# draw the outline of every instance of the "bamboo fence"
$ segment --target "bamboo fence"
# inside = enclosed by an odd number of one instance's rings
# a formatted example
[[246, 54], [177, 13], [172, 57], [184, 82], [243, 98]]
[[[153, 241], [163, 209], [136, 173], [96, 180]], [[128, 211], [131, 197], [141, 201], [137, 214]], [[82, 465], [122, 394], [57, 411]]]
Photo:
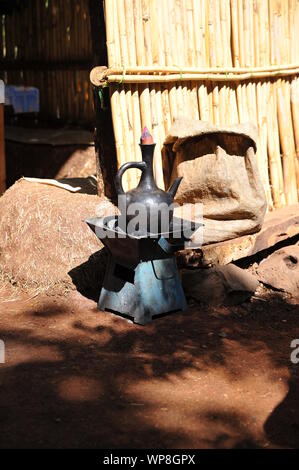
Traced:
[[[258, 127], [257, 157], [258, 167], [264, 186], [269, 209], [297, 203], [299, 186], [299, 18], [299, 0], [105, 0], [105, 9], [108, 59], [108, 69], [99, 79], [109, 86], [118, 165], [133, 160], [140, 160], [138, 141], [142, 128], [145, 124], [153, 134], [156, 145], [154, 165], [158, 186], [164, 187], [161, 151], [165, 137], [174, 119], [179, 116], [186, 116], [223, 125], [251, 122]], [[125, 173], [124, 182], [127, 189], [135, 186], [138, 180], [138, 172], [132, 169]]]
[[[58, 118], [65, 122], [90, 123], [94, 121], [94, 116], [92, 87], [89, 80], [89, 70], [92, 65], [93, 58], [88, 0], [28, 0], [20, 3], [20, 7], [13, 10], [12, 14], [8, 14], [2, 17], [2, 30], [0, 36], [0, 59], [4, 64], [1, 74], [7, 84], [17, 85], [34, 86], [38, 88], [40, 93], [40, 113], [42, 117], [52, 119]], [[5, 63], [11, 65], [5, 70]]]

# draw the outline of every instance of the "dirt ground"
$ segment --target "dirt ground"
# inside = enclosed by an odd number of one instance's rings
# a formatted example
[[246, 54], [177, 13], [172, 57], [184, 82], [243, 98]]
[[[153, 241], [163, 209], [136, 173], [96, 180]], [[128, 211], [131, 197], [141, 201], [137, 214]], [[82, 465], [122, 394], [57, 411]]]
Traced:
[[[58, 146], [46, 145], [25, 145], [22, 143], [6, 141], [6, 156], [7, 178], [6, 176], [7, 187], [10, 187], [15, 181], [24, 176], [42, 178], [61, 178], [86, 177], [96, 173], [96, 163], [94, 146], [80, 145], [62, 145]], [[43, 162], [41, 165], [41, 157]]]
[[213, 308], [193, 303], [185, 313], [179, 312], [155, 320], [145, 327], [137, 326], [122, 318], [106, 312], [98, 312], [96, 302], [73, 291], [65, 297], [44, 294], [32, 299], [25, 297], [0, 304], [0, 337], [6, 345], [6, 363], [0, 365], [0, 447], [63, 448], [253, 448], [299, 447], [299, 366], [290, 361], [290, 342], [299, 336], [298, 316], [299, 306], [281, 294], [263, 289], [257, 296], [239, 306]]

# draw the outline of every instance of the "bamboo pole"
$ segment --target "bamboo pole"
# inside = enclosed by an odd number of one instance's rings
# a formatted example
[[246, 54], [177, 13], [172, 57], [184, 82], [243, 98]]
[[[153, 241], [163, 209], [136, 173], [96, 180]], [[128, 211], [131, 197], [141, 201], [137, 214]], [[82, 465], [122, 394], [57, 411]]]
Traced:
[[[173, 14], [169, 9], [169, 4], [166, 0], [162, 0], [161, 11], [159, 17], [160, 21], [159, 24], [159, 33], [162, 37], [160, 48], [163, 52], [163, 63], [167, 66], [174, 64], [174, 58], [172, 52], [173, 48], [171, 42], [171, 15]], [[162, 29], [162, 34], [161, 32]]]
[[154, 141], [156, 144], [154, 155], [153, 165], [155, 178], [157, 185], [162, 189], [164, 189], [164, 182], [162, 165], [162, 161], [161, 150], [163, 142], [161, 142], [161, 136], [159, 128], [159, 123], [158, 104], [156, 94], [156, 88], [151, 85], [150, 94], [151, 105], [152, 125], [152, 133]]
[[209, 121], [209, 101], [207, 89], [206, 82], [199, 82], [198, 87], [198, 95], [199, 109], [200, 119], [207, 122]]
[[[239, 60], [241, 67], [244, 67], [246, 61], [245, 60], [246, 55], [245, 40], [244, 22], [243, 15], [243, 4], [242, 0], [237, 0], [237, 7], [238, 23], [237, 21], [239, 44]], [[247, 123], [249, 119], [248, 114], [247, 103], [246, 86], [244, 82], [239, 82], [237, 85], [237, 99], [239, 119], [239, 123]]]
[[143, 33], [142, 15], [141, 4], [140, 0], [133, 0], [134, 23], [135, 27], [135, 42], [137, 62], [138, 66], [144, 66], [145, 64], [145, 51]]
[[[110, 86], [110, 95], [111, 107], [113, 115], [113, 122], [115, 142], [117, 153], [117, 162], [119, 167], [126, 162], [125, 151], [123, 143], [124, 141], [122, 121], [120, 101], [120, 95], [118, 90], [118, 86]], [[127, 187], [127, 181], [124, 177], [124, 188]]]
[[164, 43], [163, 24], [161, 20], [161, 9], [160, 0], [152, 0], [149, 4], [149, 8], [151, 20], [151, 31], [152, 53], [152, 64], [157, 65], [163, 65], [165, 62]]
[[122, 67], [126, 68], [129, 63], [128, 41], [127, 40], [126, 18], [125, 11], [126, 9], [125, 4], [125, 0], [118, 0], [117, 5], [118, 28], [118, 34], [120, 47], [121, 57], [121, 61]]
[[299, 189], [299, 78], [297, 77], [292, 80], [291, 87], [291, 105], [293, 125], [295, 139], [296, 149], [296, 156], [295, 163], [296, 171], [297, 189], [297, 193]]
[[200, 7], [202, 2], [199, 2], [195, 0], [193, 0], [192, 6], [193, 10], [193, 20], [194, 42], [194, 46], [195, 62], [195, 66], [198, 67], [202, 64], [201, 51], [201, 44], [200, 23], [201, 18], [200, 11]]
[[237, 0], [231, 0], [231, 10], [232, 32], [232, 56], [234, 69], [240, 67], [239, 41], [238, 15], [238, 13]]
[[[136, 161], [140, 160], [140, 151], [138, 143], [141, 134], [140, 111], [139, 104], [138, 85], [132, 84], [126, 94], [129, 124], [129, 132], [131, 155], [130, 157], [126, 157], [127, 161], [135, 160]], [[126, 0], [122, 5], [121, 14], [124, 14], [125, 18], [125, 28], [127, 43], [127, 56], [124, 63], [125, 67], [130, 66], [137, 66], [137, 55], [135, 37], [134, 7], [133, 0]], [[135, 169], [130, 169], [127, 176], [131, 178], [126, 181], [130, 189], [137, 186], [140, 177], [139, 172]]]
[[[126, 155], [126, 161], [128, 162], [136, 160], [135, 151], [134, 136], [135, 138], [133, 127], [133, 114], [132, 91], [132, 84], [125, 88], [124, 88], [126, 104], [126, 113], [122, 115], [124, 122], [124, 133], [126, 141], [125, 149]], [[136, 169], [131, 169], [127, 171], [127, 176], [128, 186], [130, 189], [137, 186], [137, 174]]]
[[126, 30], [127, 38], [128, 59], [128, 63], [125, 65], [136, 66], [137, 64], [136, 49], [135, 38], [135, 34], [134, 13], [134, 9], [133, 0], [127, 0], [123, 6], [125, 13]]
[[198, 90], [197, 83], [193, 81], [189, 83], [188, 88], [190, 91], [189, 100], [190, 104], [189, 106], [191, 110], [191, 114], [192, 118], [197, 120], [199, 119], [199, 115], [198, 96]]
[[[132, 57], [128, 65], [132, 64], [132, 60], [139, 66], [145, 66], [146, 60], [145, 56], [146, 52], [145, 51], [143, 27], [142, 14], [142, 6], [140, 0], [133, 0], [132, 4], [129, 7], [129, 11], [132, 7], [134, 16], [134, 21], [131, 25], [132, 29], [129, 36], [129, 40], [130, 42], [128, 46], [130, 50], [130, 45], [132, 42], [132, 48], [131, 53]], [[134, 84], [132, 90], [133, 110], [133, 133], [134, 141], [135, 159], [140, 161], [140, 154], [139, 141], [141, 133], [141, 119], [144, 119], [144, 115], [140, 114], [145, 112], [144, 109], [144, 103], [141, 104], [141, 97], [140, 97], [142, 86], [140, 87], [136, 84]], [[140, 177], [139, 172], [132, 170], [133, 177], [133, 181], [132, 185], [133, 187], [137, 185]], [[151, 126], [150, 120], [148, 120], [147, 126]], [[135, 60], [134, 57], [134, 53], [135, 51]], [[141, 111], [141, 107], [142, 105], [142, 113]], [[145, 120], [147, 120], [147, 116]]]
[[276, 83], [270, 83], [270, 91], [269, 89], [270, 96], [268, 106], [268, 114], [267, 118], [268, 126], [268, 145], [269, 165], [271, 181], [271, 185], [274, 205], [277, 208], [284, 206], [286, 201], [284, 190], [282, 166], [280, 154], [280, 149], [279, 134], [277, 118]]
[[166, 136], [170, 128], [172, 122], [171, 115], [170, 107], [169, 90], [168, 86], [164, 84], [165, 85], [161, 85], [161, 91], [162, 111], [163, 120], [164, 132]]
[[[185, 64], [185, 50], [183, 29], [182, 20], [181, 2], [175, 0], [175, 32], [174, 32], [177, 45], [178, 63], [178, 69], [181, 70]], [[175, 82], [177, 82], [176, 87], [172, 87], [170, 92], [171, 96], [171, 101], [176, 103], [177, 115], [183, 115], [183, 98], [181, 82], [182, 82], [182, 74], [177, 74]]]
[[232, 93], [231, 91], [230, 104], [231, 104], [229, 112], [230, 111], [232, 114], [232, 124], [234, 124], [238, 123], [238, 115], [237, 100], [237, 96], [236, 87], [235, 83], [231, 83]]
[[201, 37], [202, 59], [201, 61], [202, 65], [207, 66], [208, 66], [209, 62], [208, 43], [208, 37], [207, 32], [208, 24], [207, 26], [208, 16], [208, 0], [202, 0], [201, 3], [201, 21], [200, 25]]
[[[239, 51], [239, 34], [238, 27], [237, 4], [236, 0], [230, 0], [231, 23], [231, 33], [230, 35], [232, 39], [231, 52], [232, 59], [231, 57], [232, 64], [234, 68], [240, 68]], [[231, 80], [230, 85], [231, 90], [230, 98], [230, 102], [232, 113], [232, 123], [238, 123], [239, 121], [237, 102], [237, 90], [235, 85]]]
[[[295, 147], [290, 105], [290, 91], [288, 81], [280, 78], [277, 83], [277, 94], [278, 116], [281, 149], [283, 154], [283, 169], [285, 193], [288, 205], [297, 202], [296, 180], [295, 171]], [[284, 17], [285, 14], [283, 2], [276, 0], [272, 0], [272, 19], [274, 31], [273, 58], [276, 64], [283, 63], [287, 63], [289, 56], [289, 52], [286, 43], [288, 43], [288, 23]]]
[[173, 122], [178, 116], [177, 94], [177, 86], [176, 84], [172, 85], [173, 84], [168, 84], [168, 91], [170, 110], [171, 122]]
[[216, 64], [217, 64], [216, 51], [216, 46], [217, 40], [215, 30], [216, 5], [215, 0], [211, 0], [208, 4], [208, 8], [206, 10], [206, 24], [207, 28], [206, 31], [207, 35], [207, 39], [209, 46], [209, 52], [208, 50], [209, 55], [208, 62], [209, 66], [215, 68]]
[[[217, 34], [216, 27], [216, 0], [212, 0], [208, 3], [208, 7], [206, 10], [206, 22], [207, 28], [206, 32], [208, 37], [209, 49], [209, 55], [208, 62], [210, 67], [215, 67], [217, 63], [217, 53], [216, 49], [218, 41], [216, 35]], [[211, 109], [212, 111], [210, 115], [211, 119], [211, 123], [215, 123], [219, 124], [219, 102], [218, 87], [217, 83], [212, 81], [210, 85], [212, 89], [211, 94], [212, 107]]]
[[290, 103], [290, 96], [289, 83], [282, 79], [278, 84], [277, 91], [278, 113], [279, 128], [281, 145], [283, 156], [283, 168], [285, 192], [288, 205], [297, 203], [298, 201], [296, 183], [295, 152], [295, 147], [294, 143]]
[[213, 86], [211, 81], [208, 81], [207, 84], [207, 90], [209, 105], [209, 115], [208, 122], [213, 123], [214, 116], [213, 103]]
[[113, 0], [106, 1], [105, 2], [105, 15], [107, 19], [106, 24], [107, 47], [108, 53], [108, 62], [109, 66], [115, 66], [120, 65], [120, 59], [118, 35], [117, 30], [118, 32], [117, 15], [117, 3]]
[[[214, 85], [214, 124], [226, 124], [225, 107], [225, 88], [222, 83], [220, 87], [217, 82]], [[216, 46], [216, 64], [220, 67], [225, 66], [225, 62], [224, 55], [225, 57], [225, 52], [223, 48], [221, 25], [221, 12], [219, 0], [215, 0], [215, 35], [217, 39]]]
[[282, 57], [283, 57], [283, 59], [282, 63], [289, 63], [291, 54], [290, 53], [290, 42], [289, 21], [289, 14], [288, 16], [289, 2], [287, 1], [282, 1], [282, 7], [283, 27], [283, 32], [284, 42], [283, 49], [284, 53]]
[[[298, 35], [299, 14], [299, 5], [298, 1], [297, 1], [294, 7], [295, 12], [294, 15], [295, 28], [294, 29], [297, 33]], [[298, 38], [296, 35], [295, 45], [293, 42], [294, 57], [297, 62], [299, 59], [299, 43]]]
[[296, 69], [276, 71], [271, 73], [264, 72], [254, 73], [246, 73], [237, 75], [230, 73], [216, 73], [218, 74], [201, 73], [195, 74], [183, 73], [164, 75], [131, 75], [127, 74], [117, 75], [107, 75], [106, 80], [109, 82], [136, 83], [145, 83], [152, 82], [161, 83], [186, 81], [195, 80], [210, 80], [216, 82], [239, 82], [247, 80], [262, 78], [283, 77], [288, 77], [292, 75], [297, 75], [299, 72], [299, 68]]
[[[181, 45], [178, 41], [178, 28], [176, 20], [176, 2], [171, 0], [164, 1], [163, 17], [169, 15], [169, 26], [166, 20], [166, 30], [164, 31], [165, 37], [164, 44], [167, 49], [169, 46], [168, 63], [167, 61], [168, 67], [174, 65], [177, 70], [180, 62], [180, 49]], [[176, 84], [172, 84], [167, 82], [164, 88], [163, 86], [162, 97], [163, 109], [166, 114], [164, 121], [165, 132], [168, 132], [171, 124], [176, 118], [178, 113], [177, 98], [177, 91]]]
[[[179, 63], [178, 46], [176, 39], [176, 15], [175, 4], [173, 0], [164, 0], [163, 20], [165, 16], [169, 17], [169, 44], [171, 52], [170, 52], [168, 65], [172, 65], [178, 67]], [[165, 36], [165, 42], [167, 37], [167, 30], [164, 30]]]
[[153, 61], [152, 54], [151, 28], [152, 24], [150, 12], [149, 3], [147, 0], [141, 0], [142, 6], [142, 10], [143, 30], [143, 34], [145, 53], [145, 63], [148, 65], [152, 64]]
[[[286, 199], [284, 191], [284, 187], [282, 165], [280, 154], [280, 147], [277, 111], [277, 82], [271, 82], [270, 87], [270, 96], [268, 122], [268, 145], [269, 165], [273, 198], [275, 207], [280, 207], [286, 204]], [[269, 63], [272, 65], [277, 64], [279, 60], [279, 56], [276, 54], [279, 52], [278, 43], [279, 45], [278, 27], [275, 16], [275, 10], [276, 6], [273, 0], [269, 1], [269, 26], [270, 52]]]
[[[126, 87], [122, 84], [116, 93], [119, 93], [119, 98], [122, 132], [122, 144], [124, 151], [125, 162], [129, 162], [132, 161], [134, 150], [134, 145], [133, 138], [134, 136], [131, 123], [133, 118], [131, 104], [131, 91], [130, 86]], [[120, 59], [122, 67], [125, 69], [129, 61], [128, 43], [127, 38], [125, 15], [125, 4], [124, 0], [119, 0], [115, 5], [117, 8], [118, 28], [115, 28], [114, 32], [114, 36], [116, 40], [116, 44], [120, 44]], [[127, 189], [130, 189], [136, 186], [136, 171], [130, 170], [124, 174], [124, 184]]]
[[[237, 80], [244, 79], [244, 75], [248, 78], [279, 77], [281, 74], [286, 75], [290, 75], [298, 73], [299, 63], [276, 65], [271, 65], [260, 67], [210, 67], [206, 66], [198, 67], [187, 67], [157, 66], [140, 66], [126, 67], [125, 75], [136, 75], [140, 74], [145, 75], [157, 75], [157, 77], [166, 75], [167, 79], [171, 79], [172, 75], [177, 75], [182, 74], [185, 78], [185, 75], [194, 75], [196, 80], [196, 75], [209, 76], [210, 73], [216, 76], [212, 78], [217, 80], [217, 75], [221, 76], [224, 75], [230, 75], [229, 79], [235, 76]], [[118, 75], [123, 73], [123, 67], [110, 67], [107, 72], [112, 75]]]
[[[254, 41], [253, 12], [253, 0], [248, 0], [244, 5], [246, 4], [247, 8], [243, 8], [244, 18], [245, 40], [245, 52], [246, 50], [245, 63], [246, 67], [254, 67]], [[255, 82], [252, 80], [246, 83], [247, 102], [248, 110], [248, 117], [249, 121], [257, 125], [256, 99], [256, 95]]]
[[184, 41], [182, 25], [180, 2], [176, 1], [175, 2], [175, 32], [175, 36], [177, 44], [178, 59], [178, 63], [176, 65], [181, 68], [183, 67], [185, 63], [184, 58]]
[[141, 125], [143, 129], [145, 126], [150, 130], [148, 131], [152, 132], [152, 121], [150, 103], [149, 88], [148, 84], [144, 84], [139, 86], [140, 94], [140, 103], [141, 121]]
[[183, 108], [183, 113], [186, 115], [190, 116], [189, 102], [188, 95], [187, 82], [182, 82], [182, 90]]
[[[228, 44], [230, 35], [230, 21], [229, 23], [230, 15], [230, 4], [229, 0], [224, 0], [219, 2], [220, 33], [221, 42], [221, 55], [222, 61], [218, 64], [222, 67], [231, 66], [231, 62], [230, 45]], [[231, 124], [231, 114], [228, 106], [230, 101], [230, 96], [231, 90], [230, 83], [223, 83], [219, 90], [220, 112], [220, 123], [224, 125]]]
[[231, 23], [230, 4], [230, 0], [221, 0], [220, 3], [220, 16], [221, 34], [221, 38], [223, 58], [223, 62], [222, 66], [226, 67], [230, 67], [232, 66], [231, 43], [230, 45], [231, 37]]
[[[157, 119], [158, 127], [160, 135], [160, 139], [161, 147], [163, 146], [165, 139], [166, 134], [165, 132], [162, 108], [162, 90], [160, 85], [157, 85], [156, 90], [156, 99]], [[161, 183], [162, 185], [162, 182], [164, 186], [164, 179]], [[162, 163], [161, 161], [161, 165], [163, 166]], [[162, 166], [161, 169], [163, 170]], [[168, 131], [169, 127], [167, 130]]]
[[[140, 114], [140, 105], [138, 85], [132, 85], [131, 94], [132, 92], [132, 117], [133, 135], [134, 143], [135, 157], [135, 161], [141, 160], [141, 154], [139, 144], [141, 133], [142, 132]], [[136, 171], [134, 176], [136, 185], [138, 184], [140, 178], [140, 174]]]
[[[169, 101], [168, 86], [164, 85], [161, 85], [161, 105], [162, 105], [161, 109], [162, 119], [163, 123], [164, 135], [167, 135], [171, 124], [171, 118]], [[163, 168], [164, 184], [169, 185], [171, 176], [171, 163], [168, 158], [167, 154], [164, 153], [162, 162], [163, 164]], [[163, 141], [164, 143], [164, 136]]]
[[193, 4], [193, 0], [186, 0], [185, 9], [186, 7], [186, 18], [187, 36], [186, 34], [187, 42], [187, 49], [188, 65], [193, 66], [196, 64], [196, 51], [194, 41], [194, 22], [193, 18], [194, 14]]
[[297, 195], [294, 157], [295, 151], [292, 130], [290, 107], [290, 102], [289, 104], [287, 94], [288, 90], [284, 81], [280, 80], [279, 81], [277, 88], [278, 117], [280, 140], [283, 156], [283, 169], [285, 192], [288, 205], [289, 204], [295, 204], [298, 200]]
[[288, 9], [289, 31], [289, 54], [290, 52], [289, 61], [291, 62], [296, 61], [296, 42], [298, 42], [297, 33], [296, 27], [297, 29], [298, 27], [296, 24], [296, 2], [297, 4], [299, 3], [294, 0], [289, 0], [288, 4], [289, 8]]
[[[229, 11], [230, 5], [229, 0], [224, 0], [219, 3], [220, 32], [221, 42], [221, 51], [222, 59], [221, 64], [220, 62], [221, 67], [231, 66], [231, 62], [230, 47], [228, 47], [228, 37], [230, 33], [230, 27], [228, 21], [228, 17], [230, 17], [230, 13]], [[221, 85], [219, 92], [220, 108], [220, 121], [223, 125], [227, 124], [231, 124], [231, 113], [229, 112], [228, 105], [230, 98], [230, 83], [225, 83]]]
[[[197, 58], [198, 57], [197, 67], [207, 67], [206, 46], [206, 22], [207, 18], [206, 9], [206, 4], [205, 0], [201, 0], [201, 2], [193, 1], [194, 15], [194, 21], [196, 21], [194, 27], [194, 31], [199, 32], [195, 36], [195, 48], [198, 48]], [[199, 81], [197, 88], [197, 92], [199, 111], [199, 116], [202, 121], [209, 121], [209, 102], [207, 88], [207, 82], [203, 81]]]
[[278, 115], [277, 94], [277, 90], [278, 86], [277, 82], [274, 82], [272, 87], [273, 91], [273, 97], [275, 105], [275, 111], [273, 115], [273, 126], [272, 130], [275, 142], [276, 147], [276, 151], [277, 165], [279, 176], [279, 184], [281, 199], [281, 203], [283, 206], [287, 203], [284, 186], [283, 167], [281, 155], [279, 129]]

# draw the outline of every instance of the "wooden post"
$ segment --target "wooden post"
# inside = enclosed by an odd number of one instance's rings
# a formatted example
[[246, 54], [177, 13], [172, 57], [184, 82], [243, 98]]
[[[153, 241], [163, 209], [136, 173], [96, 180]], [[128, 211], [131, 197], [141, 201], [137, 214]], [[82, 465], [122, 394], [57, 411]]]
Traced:
[[[109, 92], [109, 87], [101, 88], [93, 85], [93, 90], [96, 126], [95, 129], [95, 147], [97, 167], [98, 191], [99, 195], [103, 193], [113, 201], [116, 201], [116, 193], [114, 183], [115, 176], [117, 169], [116, 149], [113, 128], [111, 108]], [[91, 36], [94, 60], [94, 65], [99, 65], [108, 66], [108, 61], [106, 45], [106, 29], [104, 15], [104, 2], [96, 0], [89, 0], [91, 31]]]
[[4, 122], [4, 105], [2, 102], [0, 105], [0, 195], [3, 194], [6, 189], [6, 168], [5, 153]]
[[2, 80], [0, 80], [0, 195], [3, 194], [6, 189], [6, 168], [5, 151], [5, 147], [4, 124], [4, 84]]

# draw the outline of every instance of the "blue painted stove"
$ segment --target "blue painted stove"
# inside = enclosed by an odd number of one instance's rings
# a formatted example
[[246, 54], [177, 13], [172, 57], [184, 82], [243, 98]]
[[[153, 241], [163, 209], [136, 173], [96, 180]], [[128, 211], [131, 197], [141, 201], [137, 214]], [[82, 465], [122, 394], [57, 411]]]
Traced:
[[[169, 232], [161, 234], [148, 234], [143, 235], [127, 234], [119, 229], [117, 217], [113, 217], [87, 219], [86, 222], [106, 247], [109, 253], [107, 266], [98, 304], [99, 310], [107, 310], [133, 318], [134, 322], [143, 325], [152, 321], [152, 317], [166, 313], [186, 309], [187, 305], [180, 280], [174, 252], [184, 247], [184, 243], [189, 239], [188, 231], [190, 228], [190, 236], [201, 224], [190, 223], [178, 218], [174, 218]], [[189, 228], [185, 230], [187, 222]]]

